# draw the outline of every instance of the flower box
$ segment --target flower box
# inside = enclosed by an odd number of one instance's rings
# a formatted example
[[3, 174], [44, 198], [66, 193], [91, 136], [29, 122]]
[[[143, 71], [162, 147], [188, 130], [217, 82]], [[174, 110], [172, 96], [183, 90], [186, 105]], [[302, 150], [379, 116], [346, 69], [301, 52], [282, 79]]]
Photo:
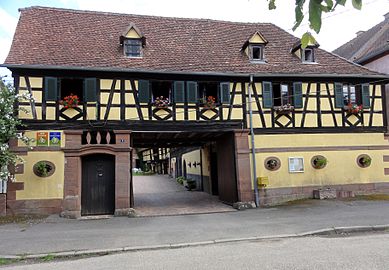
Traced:
[[347, 113], [356, 115], [357, 114], [358, 114], [363, 111], [363, 105], [351, 104], [350, 102], [348, 105], [344, 106], [344, 109]]
[[206, 109], [215, 109], [217, 106], [215, 97], [212, 96], [208, 96], [207, 99], [202, 101], [202, 106]]
[[161, 97], [158, 97], [154, 100], [153, 105], [157, 108], [161, 108], [161, 109], [165, 108], [169, 108], [168, 107], [170, 103], [169, 99], [167, 98], [162, 97], [164, 96], [159, 96]]
[[59, 103], [61, 106], [62, 104], [65, 109], [72, 108], [77, 108], [80, 102], [80, 100], [78, 96], [73, 94], [68, 95], [70, 96], [65, 96], [61, 101], [60, 99]]
[[294, 106], [293, 106], [289, 104], [285, 104], [287, 105], [275, 106], [274, 105], [273, 109], [277, 114], [282, 115], [290, 114], [293, 110], [294, 112]]

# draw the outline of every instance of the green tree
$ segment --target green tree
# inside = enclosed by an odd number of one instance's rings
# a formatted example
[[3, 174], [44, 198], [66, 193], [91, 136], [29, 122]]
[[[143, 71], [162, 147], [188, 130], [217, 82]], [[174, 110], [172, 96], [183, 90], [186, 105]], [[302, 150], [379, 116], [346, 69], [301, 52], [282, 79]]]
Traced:
[[8, 143], [10, 139], [16, 138], [21, 140], [25, 143], [29, 145], [30, 139], [25, 136], [20, 132], [18, 131], [18, 127], [22, 125], [21, 121], [16, 117], [14, 105], [18, 100], [31, 100], [31, 96], [27, 95], [17, 95], [14, 88], [9, 84], [5, 85], [0, 76], [0, 181], [4, 181], [13, 180], [14, 176], [10, 173], [9, 168], [10, 165], [14, 165], [18, 160], [22, 161], [16, 154], [10, 151]]
[[[299, 27], [305, 16], [304, 14], [308, 14], [309, 27], [318, 34], [321, 28], [322, 22], [322, 14], [332, 12], [340, 5], [345, 6], [346, 2], [352, 2], [353, 7], [359, 10], [362, 8], [362, 0], [295, 0], [295, 23], [293, 27], [293, 31]], [[309, 31], [303, 34], [301, 39], [302, 47], [304, 48], [311, 43], [315, 43], [315, 39]], [[270, 10], [276, 9], [276, 0], [268, 0]], [[308, 11], [305, 10], [308, 9]]]

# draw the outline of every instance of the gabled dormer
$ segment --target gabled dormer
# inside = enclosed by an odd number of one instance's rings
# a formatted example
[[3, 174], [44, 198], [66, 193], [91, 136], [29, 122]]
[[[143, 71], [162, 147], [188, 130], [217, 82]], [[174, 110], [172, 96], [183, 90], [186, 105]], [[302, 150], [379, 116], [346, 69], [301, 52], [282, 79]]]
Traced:
[[135, 58], [139, 58], [143, 56], [143, 48], [145, 47], [146, 43], [146, 39], [138, 28], [132, 23], [131, 23], [122, 34], [120, 37], [120, 44], [123, 48], [123, 52], [126, 57]]
[[261, 33], [257, 31], [245, 42], [241, 50], [242, 51], [249, 57], [250, 61], [255, 62], [265, 62], [265, 47], [268, 42], [267, 41]]
[[297, 41], [293, 46], [291, 50], [291, 53], [298, 57], [300, 60], [301, 58], [302, 63], [316, 63], [316, 49], [320, 46], [317, 42], [313, 43], [309, 43], [306, 48], [302, 48], [301, 43], [301, 41]]

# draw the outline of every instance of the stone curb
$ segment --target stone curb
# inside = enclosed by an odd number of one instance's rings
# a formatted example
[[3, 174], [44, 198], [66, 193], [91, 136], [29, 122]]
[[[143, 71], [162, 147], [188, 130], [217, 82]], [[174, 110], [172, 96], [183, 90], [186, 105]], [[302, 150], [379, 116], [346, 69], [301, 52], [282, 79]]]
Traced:
[[70, 251], [47, 253], [23, 255], [0, 255], [0, 258], [17, 260], [30, 259], [40, 259], [49, 256], [53, 256], [57, 258], [66, 257], [88, 256], [103, 255], [125, 252], [131, 252], [152, 250], [175, 249], [189, 247], [210, 245], [214, 244], [229, 243], [251, 241], [257, 241], [273, 239], [298, 238], [312, 236], [334, 235], [339, 234], [363, 232], [382, 231], [389, 230], [389, 224], [384, 225], [366, 226], [335, 227], [326, 228], [302, 233], [265, 236], [260, 236], [237, 238], [218, 239], [207, 241], [193, 242], [169, 244], [138, 246], [133, 246], [127, 247], [106, 249], [84, 250]]

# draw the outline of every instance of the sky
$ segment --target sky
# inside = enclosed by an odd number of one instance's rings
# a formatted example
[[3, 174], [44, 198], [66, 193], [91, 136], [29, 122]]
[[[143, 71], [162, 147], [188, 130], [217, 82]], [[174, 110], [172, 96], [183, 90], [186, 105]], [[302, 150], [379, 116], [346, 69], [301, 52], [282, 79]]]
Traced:
[[[301, 37], [303, 33], [309, 30], [308, 24], [305, 20], [297, 31], [291, 31], [295, 20], [294, 13], [294, 0], [276, 0], [277, 9], [271, 11], [267, 9], [268, 0], [108, 0], [7, 0], [0, 0], [0, 63], [3, 63], [9, 51], [19, 15], [18, 9], [31, 6], [46, 6], [64, 8], [135, 14], [194, 18], [202, 18], [243, 22], [268, 22], [273, 23], [296, 36]], [[322, 28], [319, 34], [314, 33], [321, 48], [330, 52], [355, 37], [357, 32], [361, 30], [367, 30], [384, 20], [383, 15], [389, 12], [389, 0], [363, 0], [363, 6], [361, 11], [353, 9], [350, 0], [345, 7], [340, 6], [333, 12], [329, 14], [323, 14], [323, 21]], [[8, 75], [10, 78], [10, 72], [4, 68], [0, 68], [0, 76]]]

